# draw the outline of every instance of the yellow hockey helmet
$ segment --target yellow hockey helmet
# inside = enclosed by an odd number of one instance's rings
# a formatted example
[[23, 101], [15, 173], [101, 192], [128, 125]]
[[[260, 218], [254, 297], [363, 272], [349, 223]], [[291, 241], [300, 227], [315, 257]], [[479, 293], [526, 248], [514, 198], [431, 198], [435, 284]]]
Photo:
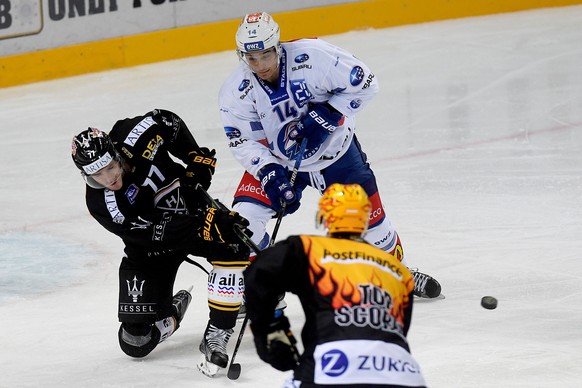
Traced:
[[367, 231], [368, 227], [371, 204], [367, 195], [363, 188], [358, 184], [343, 184], [335, 183], [328, 187], [319, 201], [318, 212], [316, 218], [316, 225], [322, 225], [327, 229], [329, 234], [343, 233], [360, 235]]

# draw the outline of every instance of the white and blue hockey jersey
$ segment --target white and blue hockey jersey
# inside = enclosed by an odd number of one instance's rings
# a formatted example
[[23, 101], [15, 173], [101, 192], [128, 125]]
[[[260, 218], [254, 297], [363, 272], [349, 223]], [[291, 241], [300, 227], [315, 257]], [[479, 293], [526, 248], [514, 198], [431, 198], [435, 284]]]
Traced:
[[219, 98], [220, 115], [232, 154], [248, 172], [256, 177], [259, 170], [267, 164], [275, 163], [292, 168], [300, 146], [289, 138], [289, 134], [301, 117], [307, 113], [310, 103], [328, 103], [345, 116], [342, 123], [320, 146], [307, 148], [299, 171], [319, 171], [330, 165], [346, 151], [353, 138], [355, 126], [355, 115], [371, 100], [378, 90], [376, 77], [364, 63], [345, 50], [319, 39], [303, 39], [295, 41], [282, 43], [282, 53], [279, 64], [280, 70], [278, 85], [272, 85], [258, 78], [244, 62], [228, 77], [220, 89]]

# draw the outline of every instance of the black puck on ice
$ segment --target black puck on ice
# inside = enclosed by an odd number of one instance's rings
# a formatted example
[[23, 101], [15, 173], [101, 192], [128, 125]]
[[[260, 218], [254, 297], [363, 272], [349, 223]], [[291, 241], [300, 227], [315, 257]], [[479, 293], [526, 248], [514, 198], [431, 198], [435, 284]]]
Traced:
[[491, 310], [496, 308], [498, 303], [497, 299], [491, 296], [483, 296], [481, 300], [481, 305], [483, 308]]

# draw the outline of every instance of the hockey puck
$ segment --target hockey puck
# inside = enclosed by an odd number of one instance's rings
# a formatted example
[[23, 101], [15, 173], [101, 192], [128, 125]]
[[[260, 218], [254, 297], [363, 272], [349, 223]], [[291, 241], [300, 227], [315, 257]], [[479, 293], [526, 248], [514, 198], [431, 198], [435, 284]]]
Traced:
[[483, 308], [491, 310], [496, 308], [498, 303], [497, 299], [491, 296], [483, 296], [481, 300], [481, 305]]

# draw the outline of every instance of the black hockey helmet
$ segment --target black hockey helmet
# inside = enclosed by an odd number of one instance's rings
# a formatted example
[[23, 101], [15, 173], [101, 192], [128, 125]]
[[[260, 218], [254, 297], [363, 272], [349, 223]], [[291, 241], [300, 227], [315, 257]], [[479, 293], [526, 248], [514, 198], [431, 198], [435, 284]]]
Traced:
[[108, 165], [114, 160], [121, 162], [121, 157], [115, 148], [111, 139], [107, 133], [103, 132], [96, 128], [89, 128], [76, 136], [72, 139], [72, 157], [73, 161], [81, 173], [87, 184], [94, 188], [103, 188], [103, 186], [96, 182], [91, 176]]
[[113, 160], [117, 158], [117, 152], [110, 137], [105, 133], [96, 128], [90, 127], [73, 138], [72, 145], [72, 158], [75, 164], [84, 175], [90, 175], [95, 173], [105, 167]]

